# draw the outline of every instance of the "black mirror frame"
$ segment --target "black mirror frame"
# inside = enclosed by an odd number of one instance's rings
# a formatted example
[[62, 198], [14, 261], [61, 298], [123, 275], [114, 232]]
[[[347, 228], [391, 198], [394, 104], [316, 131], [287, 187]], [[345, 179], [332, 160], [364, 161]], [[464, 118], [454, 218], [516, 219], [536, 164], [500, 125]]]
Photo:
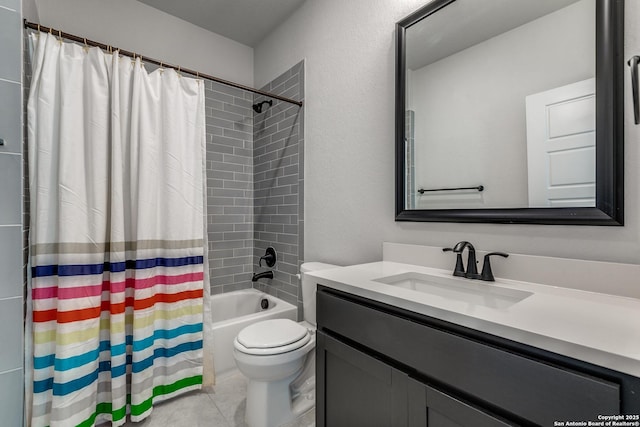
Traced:
[[436, 12], [456, 0], [434, 0], [396, 24], [396, 221], [429, 222], [501, 223], [528, 224], [620, 226], [624, 224], [624, 84], [625, 64], [623, 55], [624, 33], [624, 0], [596, 0], [596, 197], [596, 207], [570, 208], [516, 208], [407, 210], [405, 206], [405, 133], [406, 80], [405, 75], [406, 53], [406, 29], [413, 24]]

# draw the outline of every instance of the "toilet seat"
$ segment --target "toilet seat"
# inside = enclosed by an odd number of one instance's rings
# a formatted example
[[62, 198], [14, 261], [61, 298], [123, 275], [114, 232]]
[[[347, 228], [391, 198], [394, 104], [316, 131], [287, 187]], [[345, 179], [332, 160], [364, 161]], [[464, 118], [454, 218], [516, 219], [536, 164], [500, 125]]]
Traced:
[[255, 355], [272, 355], [284, 353], [292, 351], [304, 346], [311, 340], [311, 334], [308, 329], [293, 321], [288, 319], [273, 319], [255, 323], [244, 328], [238, 335], [234, 341], [234, 347], [239, 351], [246, 354]]

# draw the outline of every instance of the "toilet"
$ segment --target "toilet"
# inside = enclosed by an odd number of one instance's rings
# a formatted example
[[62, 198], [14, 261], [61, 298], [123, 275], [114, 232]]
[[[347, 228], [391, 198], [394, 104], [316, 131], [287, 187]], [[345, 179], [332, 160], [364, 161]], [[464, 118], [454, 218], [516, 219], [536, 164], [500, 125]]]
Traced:
[[249, 427], [275, 427], [290, 422], [310, 409], [315, 405], [315, 375], [316, 283], [305, 275], [309, 272], [335, 268], [335, 265], [313, 262], [302, 264], [300, 268], [304, 315], [304, 321], [297, 323], [288, 319], [274, 319], [258, 322], [248, 326], [240, 331], [234, 341], [234, 356], [238, 369], [248, 378], [245, 421]]

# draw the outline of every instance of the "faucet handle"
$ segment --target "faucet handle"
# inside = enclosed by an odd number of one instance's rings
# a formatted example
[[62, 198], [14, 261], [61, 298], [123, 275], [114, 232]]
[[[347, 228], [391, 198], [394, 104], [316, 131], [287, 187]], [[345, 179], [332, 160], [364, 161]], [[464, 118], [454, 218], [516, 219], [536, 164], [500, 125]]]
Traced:
[[[465, 272], [461, 252], [457, 252], [456, 255], [456, 264], [453, 273], [454, 276], [463, 277], [465, 277]], [[452, 252], [455, 250], [452, 248], [442, 248], [443, 252]]]
[[496, 256], [500, 256], [506, 258], [510, 255], [502, 252], [491, 252], [484, 255], [483, 267], [480, 279], [484, 281], [495, 281], [492, 271], [490, 261], [490, 257], [495, 255]]
[[262, 261], [264, 260], [267, 266], [268, 267], [272, 267], [275, 265], [277, 258], [276, 252], [274, 248], [269, 246], [266, 250], [265, 255], [259, 258], [259, 267], [262, 267]]

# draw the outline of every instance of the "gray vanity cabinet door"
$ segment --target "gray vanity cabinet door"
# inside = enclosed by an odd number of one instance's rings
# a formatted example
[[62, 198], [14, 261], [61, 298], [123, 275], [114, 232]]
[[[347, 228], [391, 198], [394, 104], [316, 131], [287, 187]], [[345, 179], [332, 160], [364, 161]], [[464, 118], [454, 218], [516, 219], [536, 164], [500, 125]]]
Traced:
[[316, 352], [317, 383], [316, 398], [317, 421], [319, 427], [398, 427], [407, 425], [407, 386], [408, 376], [381, 361], [318, 331], [317, 333]]
[[476, 407], [471, 406], [449, 395], [422, 383], [412, 378], [408, 378], [408, 427], [507, 427], [518, 426], [497, 418]]

